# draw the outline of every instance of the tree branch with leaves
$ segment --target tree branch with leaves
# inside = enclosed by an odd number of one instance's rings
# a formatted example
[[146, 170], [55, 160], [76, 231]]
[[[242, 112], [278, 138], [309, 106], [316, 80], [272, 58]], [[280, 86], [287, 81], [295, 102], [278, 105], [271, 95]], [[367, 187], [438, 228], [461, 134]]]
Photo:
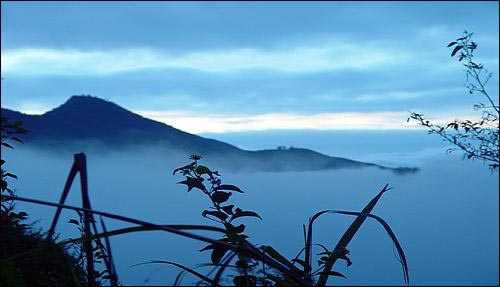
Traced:
[[464, 158], [481, 160], [489, 165], [490, 169], [498, 171], [499, 165], [499, 106], [486, 89], [487, 84], [493, 75], [480, 63], [475, 62], [474, 57], [474, 52], [478, 46], [472, 39], [473, 34], [465, 30], [463, 36], [448, 44], [448, 47], [453, 48], [451, 57], [456, 57], [463, 65], [466, 69], [466, 82], [465, 86], [471, 95], [477, 94], [485, 98], [486, 103], [481, 102], [473, 106], [475, 110], [481, 114], [480, 120], [475, 121], [467, 120], [455, 120], [445, 125], [434, 124], [426, 118], [420, 113], [412, 112], [408, 120], [412, 119], [417, 121], [419, 125], [423, 126], [428, 128], [428, 134], [435, 134], [439, 135], [446, 141], [452, 144], [452, 147], [447, 150], [448, 153], [458, 150], [464, 152]]

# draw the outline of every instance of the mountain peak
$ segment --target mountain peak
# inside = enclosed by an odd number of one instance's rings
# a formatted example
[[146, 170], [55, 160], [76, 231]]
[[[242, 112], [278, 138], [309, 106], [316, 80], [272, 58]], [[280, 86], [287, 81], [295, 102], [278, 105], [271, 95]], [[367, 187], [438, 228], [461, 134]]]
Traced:
[[73, 106], [75, 105], [80, 107], [81, 108], [87, 106], [108, 106], [121, 107], [116, 104], [112, 102], [95, 96], [87, 95], [73, 95], [62, 105], [58, 108], [68, 106]]
[[136, 117], [138, 116], [129, 111], [110, 101], [98, 97], [87, 95], [74, 95], [67, 100], [64, 104], [46, 113], [46, 115], [50, 117], [55, 115], [70, 118], [76, 117], [81, 119], [90, 117], [104, 119], [115, 116], [122, 117]]
[[66, 103], [77, 102], [86, 102], [84, 101], [91, 102], [102, 102], [109, 103], [109, 101], [105, 100], [95, 96], [89, 95], [72, 95], [66, 102]]

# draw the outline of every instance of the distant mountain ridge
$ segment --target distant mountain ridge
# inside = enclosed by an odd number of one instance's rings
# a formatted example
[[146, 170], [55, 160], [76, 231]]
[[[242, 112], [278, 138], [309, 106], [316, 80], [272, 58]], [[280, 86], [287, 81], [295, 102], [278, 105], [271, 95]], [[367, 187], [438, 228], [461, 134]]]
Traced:
[[73, 96], [62, 105], [41, 115], [29, 115], [7, 109], [1, 109], [1, 115], [12, 120], [23, 120], [23, 128], [27, 128], [30, 132], [26, 139], [27, 143], [33, 145], [45, 144], [49, 143], [53, 146], [62, 145], [70, 145], [79, 141], [88, 140], [102, 143], [108, 146], [125, 146], [131, 144], [155, 144], [188, 154], [199, 154], [226, 162], [237, 161], [239, 166], [248, 166], [260, 171], [297, 171], [371, 167], [391, 170], [398, 173], [412, 173], [419, 169], [406, 167], [390, 168], [370, 163], [365, 163], [344, 158], [328, 156], [308, 149], [298, 148], [251, 151], [243, 150], [224, 142], [206, 138], [184, 132], [169, 125], [146, 118], [127, 110], [112, 102], [90, 96]]

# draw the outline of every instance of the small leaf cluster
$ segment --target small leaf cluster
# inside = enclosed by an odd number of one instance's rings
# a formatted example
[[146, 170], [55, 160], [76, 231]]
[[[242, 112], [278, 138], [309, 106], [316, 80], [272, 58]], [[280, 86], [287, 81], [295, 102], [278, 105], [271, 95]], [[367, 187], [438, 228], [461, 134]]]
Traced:
[[[83, 239], [87, 237], [84, 226], [84, 215], [81, 211], [75, 210], [76, 214], [78, 215], [77, 219], [73, 218], [73, 219], [68, 220], [68, 223], [75, 225], [80, 233], [82, 240], [78, 243], [73, 244], [73, 253], [76, 259], [76, 262], [81, 270], [86, 270], [86, 255], [83, 246]], [[93, 254], [93, 259], [95, 264], [101, 264], [108, 257], [109, 257], [107, 248], [102, 243], [98, 238], [92, 240], [94, 246], [92, 250]], [[103, 268], [102, 270], [94, 270], [94, 277], [98, 286], [102, 286], [104, 280], [110, 280], [113, 276], [107, 268]], [[83, 284], [87, 283], [82, 281], [81, 283]]]
[[[304, 248], [290, 261], [272, 246], [262, 245], [259, 249], [267, 258], [263, 260], [249, 259], [236, 251], [231, 255], [225, 255], [229, 250], [222, 244], [210, 244], [199, 251], [211, 251], [211, 265], [220, 268], [213, 280], [190, 269], [191, 274], [195, 274], [206, 283], [217, 285], [224, 268], [229, 267], [239, 270], [239, 275], [233, 277], [233, 284], [239, 286], [267, 286], [271, 285], [284, 286], [295, 285], [299, 282], [306, 285], [325, 286], [329, 277], [347, 277], [339, 272], [333, 270], [333, 266], [337, 260], [345, 260], [348, 266], [352, 265], [347, 247], [367, 217], [374, 218], [381, 223], [395, 244], [403, 271], [405, 283], [409, 282], [407, 263], [402, 249], [396, 237], [388, 225], [380, 218], [370, 214], [380, 198], [389, 188], [387, 184], [367, 205], [361, 212], [353, 212], [329, 210], [320, 211], [311, 217], [307, 228], [303, 224], [304, 240]], [[235, 220], [242, 217], [254, 217], [261, 218], [257, 213], [236, 208], [228, 202], [234, 192], [243, 193], [241, 189], [233, 185], [223, 184], [218, 172], [198, 163], [202, 156], [193, 155], [191, 163], [174, 170], [174, 175], [180, 172], [186, 179], [177, 183], [186, 185], [188, 193], [194, 189], [199, 191], [211, 200], [212, 206], [202, 212], [202, 216], [225, 226], [225, 235], [217, 241], [221, 243], [230, 243], [234, 245], [251, 245], [246, 241], [248, 236], [244, 234], [245, 224], [235, 224]], [[313, 244], [313, 226], [316, 220], [321, 216], [329, 213], [356, 216], [356, 219], [347, 230], [334, 248], [330, 249], [321, 244]], [[323, 249], [318, 253], [317, 268], [313, 269], [313, 250], [315, 246]], [[281, 265], [287, 270], [286, 274], [269, 266], [269, 260]], [[231, 266], [231, 260], [237, 255], [237, 261]], [[181, 266], [184, 270], [189, 269]]]
[[24, 123], [23, 122], [19, 120], [14, 122], [9, 122], [9, 121], [8, 117], [1, 116], [1, 145], [11, 149], [15, 148], [6, 141], [10, 139], [19, 143], [25, 143], [17, 136], [22, 135], [26, 135], [29, 131], [25, 129], [20, 126]]
[[[25, 143], [17, 136], [27, 134], [27, 130], [21, 127], [23, 122], [21, 121], [10, 122], [7, 117], [1, 116], [1, 146], [11, 149], [15, 148], [7, 141], [15, 141], [19, 143]], [[3, 165], [5, 164], [5, 160], [1, 159], [1, 189], [2, 193], [7, 191], [10, 195], [14, 194], [13, 190], [8, 187], [7, 177], [8, 178], [18, 179], [16, 175], [5, 171]]]
[[[20, 126], [24, 123], [21, 121], [10, 122], [7, 117], [1, 116], [1, 142], [2, 148], [15, 149], [9, 141], [14, 141], [20, 143], [24, 143], [19, 137], [19, 135], [24, 135], [28, 133], [28, 131]], [[12, 202], [8, 202], [1, 199], [1, 218], [2, 222], [7, 221], [14, 224], [21, 224], [20, 222], [26, 219], [28, 214], [25, 212], [14, 212], [14, 206]], [[6, 163], [4, 159], [0, 159], [1, 173], [0, 183], [1, 187], [1, 195], [6, 194], [13, 196], [15, 195], [14, 190], [9, 186], [8, 179], [18, 179], [18, 177], [14, 174], [5, 170], [3, 165]], [[25, 227], [25, 225], [21, 225], [21, 227]]]

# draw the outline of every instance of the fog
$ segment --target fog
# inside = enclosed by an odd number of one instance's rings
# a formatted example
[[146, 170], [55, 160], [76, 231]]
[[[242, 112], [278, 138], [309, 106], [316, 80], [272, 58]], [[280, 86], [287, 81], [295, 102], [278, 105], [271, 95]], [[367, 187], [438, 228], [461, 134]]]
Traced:
[[[245, 210], [252, 210], [260, 214], [263, 219], [247, 218], [241, 220], [252, 243], [271, 245], [289, 258], [293, 258], [303, 246], [302, 225], [317, 211], [328, 209], [359, 211], [387, 182], [393, 189], [384, 195], [373, 212], [387, 221], [397, 236], [406, 254], [412, 285], [498, 285], [499, 281], [499, 197], [498, 173], [491, 173], [483, 163], [462, 160], [458, 154], [446, 155], [441, 145], [431, 142], [414, 149], [408, 146], [391, 142], [393, 148], [363, 149], [358, 146], [329, 155], [353, 155], [358, 148], [359, 158], [379, 163], [406, 163], [418, 166], [421, 170], [416, 174], [398, 175], [392, 172], [373, 168], [309, 172], [268, 172], [234, 173], [228, 168], [210, 167], [221, 172], [223, 183], [238, 185], [246, 193], [233, 195], [229, 201]], [[172, 174], [173, 169], [190, 162], [183, 154], [173, 156], [153, 147], [137, 147], [127, 151], [100, 152], [90, 149], [86, 149], [90, 197], [94, 209], [123, 215], [162, 224], [215, 224], [201, 217], [201, 212], [210, 206], [208, 199], [195, 190], [188, 193], [185, 186], [176, 184], [183, 176]], [[191, 266], [196, 264], [209, 262], [209, 252], [197, 252], [206, 244], [163, 232], [156, 231], [122, 235], [110, 238], [120, 280], [124, 284], [172, 284], [178, 269], [165, 265], [129, 266], [150, 260], [168, 260]], [[353, 265], [347, 268], [344, 261], [336, 262], [335, 269], [349, 278], [330, 279], [329, 283], [337, 285], [403, 285], [401, 267], [394, 254], [392, 243], [382, 227], [375, 221], [367, 220], [348, 247]], [[58, 201], [73, 160], [72, 153], [34, 149], [27, 146], [17, 146], [15, 151], [2, 151], [8, 170], [18, 176], [20, 180], [10, 182], [18, 195], [50, 201]], [[319, 219], [315, 229], [314, 243], [322, 243], [332, 249], [354, 218], [341, 215], [325, 215]], [[47, 230], [54, 212], [53, 208], [17, 202], [18, 209], [27, 211], [37, 227]], [[73, 211], [64, 211], [57, 229], [61, 239], [78, 235], [75, 226], [67, 223], [68, 219], [76, 217]], [[76, 180], [66, 204], [80, 205], [79, 180]], [[108, 230], [129, 225], [124, 223], [106, 219]], [[190, 284], [196, 280], [186, 275], [183, 284]], [[217, 238], [218, 234], [200, 233]]]

